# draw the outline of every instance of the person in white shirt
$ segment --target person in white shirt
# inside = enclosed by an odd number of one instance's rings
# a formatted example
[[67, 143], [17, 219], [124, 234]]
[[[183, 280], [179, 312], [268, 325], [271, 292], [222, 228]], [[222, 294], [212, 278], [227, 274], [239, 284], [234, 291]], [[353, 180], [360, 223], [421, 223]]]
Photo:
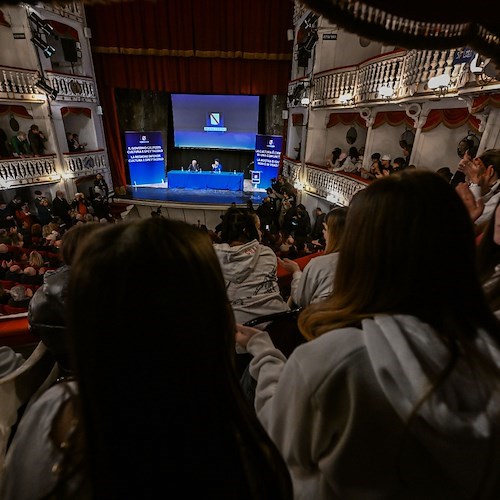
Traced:
[[[500, 198], [500, 149], [490, 149], [485, 151], [479, 156], [470, 161], [466, 161], [463, 167], [466, 179], [469, 179], [469, 183], [464, 182], [457, 185], [457, 191], [465, 203], [468, 204], [469, 212], [476, 226], [478, 233], [482, 230], [490, 219]], [[472, 192], [473, 198], [470, 195]]]
[[293, 273], [289, 305], [293, 304], [304, 307], [312, 303], [318, 302], [326, 298], [332, 293], [335, 273], [338, 261], [340, 244], [344, 230], [348, 207], [337, 207], [330, 211], [327, 215], [325, 220], [323, 232], [326, 244], [324, 254], [313, 258], [306, 265], [302, 271], [296, 262], [287, 258], [278, 260], [281, 266], [288, 271]]

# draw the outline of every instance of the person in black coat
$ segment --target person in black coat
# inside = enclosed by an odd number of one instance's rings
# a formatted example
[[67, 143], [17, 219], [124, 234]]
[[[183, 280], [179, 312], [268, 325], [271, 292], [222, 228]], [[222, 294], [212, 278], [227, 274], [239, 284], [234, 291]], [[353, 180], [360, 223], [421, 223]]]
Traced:
[[58, 190], [52, 204], [52, 212], [53, 216], [59, 217], [68, 227], [72, 224], [72, 220], [70, 214], [71, 206], [65, 197], [63, 191]]

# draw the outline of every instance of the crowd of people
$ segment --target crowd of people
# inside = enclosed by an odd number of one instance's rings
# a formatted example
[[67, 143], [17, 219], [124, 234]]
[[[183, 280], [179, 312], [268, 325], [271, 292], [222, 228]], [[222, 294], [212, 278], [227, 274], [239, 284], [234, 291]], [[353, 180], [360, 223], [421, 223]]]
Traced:
[[[61, 265], [60, 254], [61, 241], [66, 232], [73, 227], [91, 222], [116, 222], [110, 210], [108, 199], [109, 189], [101, 173], [94, 179], [93, 195], [90, 200], [82, 193], [77, 192], [71, 201], [67, 200], [63, 191], [58, 190], [52, 201], [39, 190], [35, 190], [33, 200], [27, 200], [20, 194], [16, 194], [8, 203], [0, 199], [0, 280], [9, 283], [10, 288], [6, 288], [2, 283], [0, 303], [26, 310], [33, 291], [43, 284], [47, 271], [51, 271]], [[0, 315], [6, 313], [0, 309]]]
[[342, 152], [340, 147], [334, 148], [329, 156], [326, 160], [326, 168], [332, 172], [344, 172], [357, 174], [367, 180], [371, 180], [396, 173], [408, 168], [416, 168], [409, 163], [412, 149], [412, 146], [405, 141], [401, 139], [400, 144], [402, 151], [401, 155], [393, 159], [389, 154], [385, 153], [375, 152], [371, 154], [369, 163], [364, 163], [364, 147], [358, 149], [354, 146], [350, 147], [348, 153]]
[[[53, 351], [64, 375], [38, 398], [22, 416], [8, 450], [0, 484], [0, 493], [11, 500], [38, 498], [140, 498], [181, 484], [187, 496], [248, 499], [417, 498], [492, 499], [500, 496], [498, 435], [500, 430], [500, 195], [496, 198], [500, 167], [500, 150], [490, 150], [462, 163], [463, 181], [455, 185], [442, 175], [419, 168], [378, 177], [354, 195], [348, 207], [334, 207], [326, 213], [316, 208], [312, 217], [299, 205], [295, 189], [282, 177], [276, 178], [259, 208], [229, 206], [214, 231], [157, 216], [112, 224], [75, 225], [61, 239], [65, 267], [35, 291], [28, 314], [37, 335]], [[297, 305], [302, 307], [297, 324], [305, 341], [286, 358], [265, 329], [245, 325], [270, 313], [284, 314]], [[256, 384], [250, 404], [236, 369], [239, 355], [250, 355], [248, 371]], [[291, 248], [297, 239], [321, 251], [302, 269], [296, 265]], [[280, 265], [294, 275], [289, 296], [283, 296], [276, 276]], [[144, 262], [155, 263], [155, 273], [144, 272]], [[54, 303], [59, 314], [42, 316]], [[280, 232], [288, 243], [276, 246]], [[280, 220], [282, 203], [289, 205]]]
[[40, 129], [38, 125], [32, 124], [29, 129], [28, 134], [20, 129], [16, 134], [9, 138], [4, 130], [0, 128], [0, 158], [17, 157], [39, 156], [46, 153], [46, 147], [47, 137]]
[[[20, 130], [16, 132], [13, 136], [9, 137], [5, 131], [0, 128], [0, 158], [20, 157], [20, 158], [36, 156], [47, 154], [47, 143], [48, 139], [46, 135], [37, 124], [32, 124], [28, 132]], [[67, 132], [67, 145], [69, 153], [84, 152], [88, 143], [80, 142], [78, 134], [71, 132]]]

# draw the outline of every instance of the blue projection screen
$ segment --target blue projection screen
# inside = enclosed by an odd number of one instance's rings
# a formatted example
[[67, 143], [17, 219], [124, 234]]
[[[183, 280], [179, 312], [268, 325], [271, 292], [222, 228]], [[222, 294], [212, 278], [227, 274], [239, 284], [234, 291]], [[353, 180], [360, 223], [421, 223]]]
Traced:
[[180, 148], [222, 149], [245, 150], [254, 150], [255, 144], [255, 138], [258, 130], [259, 96], [225, 95], [172, 94], [172, 105], [174, 128], [174, 146]]

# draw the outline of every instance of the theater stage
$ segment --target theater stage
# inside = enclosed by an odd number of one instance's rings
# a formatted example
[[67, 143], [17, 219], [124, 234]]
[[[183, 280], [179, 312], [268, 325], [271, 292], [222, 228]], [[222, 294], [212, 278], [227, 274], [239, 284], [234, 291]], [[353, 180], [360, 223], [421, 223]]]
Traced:
[[152, 202], [158, 205], [165, 206], [169, 204], [228, 206], [233, 202], [240, 206], [246, 206], [248, 200], [252, 201], [255, 207], [261, 204], [266, 195], [265, 189], [254, 189], [249, 179], [244, 179], [244, 187], [242, 191], [237, 191], [213, 189], [199, 189], [169, 188], [167, 183], [133, 186], [127, 186], [126, 193], [127, 194], [113, 197], [115, 201], [129, 202]]

